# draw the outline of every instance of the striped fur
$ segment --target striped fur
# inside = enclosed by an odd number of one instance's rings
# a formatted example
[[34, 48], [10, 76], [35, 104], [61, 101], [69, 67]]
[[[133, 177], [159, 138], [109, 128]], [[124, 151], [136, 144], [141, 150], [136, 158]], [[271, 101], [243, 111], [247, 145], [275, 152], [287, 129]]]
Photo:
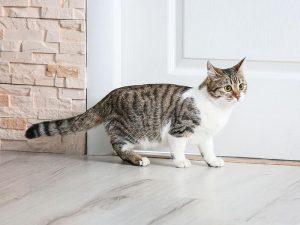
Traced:
[[[71, 118], [44, 122], [32, 125], [26, 132], [25, 136], [30, 139], [45, 136], [64, 135], [84, 131], [103, 123], [111, 141], [112, 146], [118, 155], [124, 160], [136, 165], [146, 165], [150, 162], [144, 159], [133, 151], [136, 147], [146, 145], [144, 144], [162, 143], [166, 133], [171, 136], [182, 140], [189, 137], [194, 134], [196, 129], [201, 126], [202, 121], [200, 108], [196, 103], [198, 98], [193, 95], [188, 97], [184, 94], [192, 90], [192, 88], [173, 84], [146, 84], [119, 88], [114, 90], [94, 106], [82, 114]], [[246, 82], [240, 69], [241, 63], [229, 69], [219, 69], [208, 63], [208, 75], [204, 82], [199, 86], [198, 91], [203, 90], [212, 98], [219, 99], [223, 97], [228, 101], [237, 96], [236, 89], [240, 83], [244, 83], [246, 88]], [[232, 85], [232, 92], [226, 92], [223, 88], [227, 85]], [[245, 88], [242, 92], [247, 92]]]
[[26, 132], [25, 135], [26, 138], [31, 139], [43, 136], [66, 135], [83, 131], [85, 131], [101, 123], [102, 121], [100, 116], [97, 112], [96, 113], [94, 108], [90, 109], [84, 113], [77, 116], [71, 118], [52, 121], [48, 121], [32, 125]]

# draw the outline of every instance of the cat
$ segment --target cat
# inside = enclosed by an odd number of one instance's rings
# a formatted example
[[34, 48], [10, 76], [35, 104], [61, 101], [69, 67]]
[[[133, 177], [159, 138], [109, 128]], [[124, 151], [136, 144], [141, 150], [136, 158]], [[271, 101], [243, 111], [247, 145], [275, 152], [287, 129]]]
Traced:
[[103, 123], [108, 134], [113, 148], [121, 159], [137, 166], [146, 166], [151, 163], [147, 157], [142, 157], [133, 150], [137, 149], [165, 145], [169, 146], [172, 158], [176, 167], [183, 168], [191, 166], [190, 160], [186, 159], [184, 152], [187, 141], [196, 144], [207, 165], [211, 167], [220, 167], [224, 165], [224, 160], [214, 155], [213, 138], [225, 125], [234, 106], [243, 98], [247, 91], [247, 83], [244, 76], [243, 67], [244, 59], [231, 68], [223, 69], [217, 68], [207, 61], [207, 78], [196, 88], [171, 84], [150, 84], [122, 87], [112, 91], [94, 106], [84, 113], [74, 117], [70, 118], [44, 122], [32, 125], [26, 132], [25, 136], [30, 139], [42, 136], [64, 135], [84, 131]]

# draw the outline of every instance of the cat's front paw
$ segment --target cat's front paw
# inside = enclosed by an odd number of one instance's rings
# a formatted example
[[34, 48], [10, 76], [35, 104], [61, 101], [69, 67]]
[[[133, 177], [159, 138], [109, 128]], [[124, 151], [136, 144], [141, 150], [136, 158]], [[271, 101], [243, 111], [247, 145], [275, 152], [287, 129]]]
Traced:
[[150, 164], [150, 160], [146, 157], [141, 157], [143, 158], [139, 161], [141, 167], [142, 166], [144, 167]]
[[179, 160], [175, 159], [173, 161], [176, 167], [179, 168], [186, 168], [191, 167], [191, 164], [189, 160], [187, 159], [183, 159]]
[[209, 159], [205, 159], [205, 160], [208, 165], [208, 166], [213, 167], [220, 167], [224, 166], [224, 160], [222, 158], [216, 157], [215, 158]]

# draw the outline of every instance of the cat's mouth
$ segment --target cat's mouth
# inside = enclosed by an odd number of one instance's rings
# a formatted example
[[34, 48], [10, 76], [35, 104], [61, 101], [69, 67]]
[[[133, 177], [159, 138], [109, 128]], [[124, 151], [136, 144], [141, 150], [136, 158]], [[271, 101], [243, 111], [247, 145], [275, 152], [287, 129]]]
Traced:
[[230, 97], [231, 98], [227, 98], [227, 101], [233, 103], [241, 101], [240, 100], [240, 98]]

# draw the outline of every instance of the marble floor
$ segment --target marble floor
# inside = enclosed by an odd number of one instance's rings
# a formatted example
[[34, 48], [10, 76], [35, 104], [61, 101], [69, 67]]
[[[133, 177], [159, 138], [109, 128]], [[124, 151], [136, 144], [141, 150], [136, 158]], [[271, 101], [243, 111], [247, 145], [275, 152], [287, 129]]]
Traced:
[[192, 161], [193, 167], [186, 169], [180, 169], [174, 168], [170, 160], [156, 159], [151, 159], [151, 165], [145, 168], [135, 167], [122, 163], [119, 158], [111, 156], [91, 157], [79, 157], [64, 155], [37, 153], [0, 152], [0, 225], [7, 225], [115, 225], [173, 224], [236, 225], [252, 224], [259, 225], [293, 225], [300, 224], [300, 167], [278, 166], [250, 164], [228, 163], [222, 168], [209, 168], [201, 161]]

